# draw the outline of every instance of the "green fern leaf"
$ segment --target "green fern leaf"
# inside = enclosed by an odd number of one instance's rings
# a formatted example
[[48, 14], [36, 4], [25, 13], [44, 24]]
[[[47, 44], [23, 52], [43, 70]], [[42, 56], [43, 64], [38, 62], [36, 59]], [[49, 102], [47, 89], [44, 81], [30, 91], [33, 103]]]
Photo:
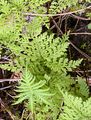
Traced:
[[[73, 96], [67, 93], [62, 93], [64, 98], [64, 102], [63, 113], [60, 114], [60, 116], [59, 120], [90, 120], [91, 116], [91, 106], [90, 108], [91, 104], [90, 106], [91, 102], [91, 98], [90, 98], [86, 101], [84, 101], [80, 98]], [[88, 111], [89, 109], [89, 113]]]
[[39, 104], [38, 102], [40, 101], [46, 104], [49, 104], [50, 105], [49, 101], [48, 103], [48, 98], [54, 95], [49, 93], [49, 89], [43, 89], [43, 85], [44, 87], [46, 83], [45, 84], [45, 80], [44, 82], [43, 80], [36, 83], [35, 81], [35, 77], [28, 71], [26, 69], [26, 72], [25, 70], [22, 78], [20, 82], [19, 81], [19, 86], [17, 88], [16, 92], [17, 92], [20, 94], [16, 96], [17, 100], [14, 104], [14, 105], [17, 104], [18, 104], [25, 100], [28, 100], [29, 102], [30, 107], [33, 112], [34, 104], [37, 102]]
[[78, 81], [79, 88], [78, 92], [83, 96], [86, 98], [90, 97], [89, 96], [89, 87], [86, 82], [86, 80], [81, 78], [82, 77], [78, 77], [77, 81]]

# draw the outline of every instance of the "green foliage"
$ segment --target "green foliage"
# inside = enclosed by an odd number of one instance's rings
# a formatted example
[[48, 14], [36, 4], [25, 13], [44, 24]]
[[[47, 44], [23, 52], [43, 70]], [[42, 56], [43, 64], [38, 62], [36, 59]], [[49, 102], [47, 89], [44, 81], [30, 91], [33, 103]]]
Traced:
[[[74, 12], [77, 8], [77, 10], [82, 8], [86, 6], [85, 5], [83, 1], [84, 0], [79, 1], [81, 0], [53, 0], [51, 3], [50, 9], [50, 13], [55, 13], [53, 14], [59, 13], [59, 12], [64, 10], [65, 12], [66, 8], [67, 8], [73, 11], [74, 9]], [[91, 2], [90, 0], [85, 0], [85, 2]], [[80, 3], [81, 3], [81, 4], [80, 5]]]
[[[31, 16], [33, 17], [27, 18], [30, 16], [26, 16], [22, 13], [30, 12], [31, 13], [46, 13], [47, 11], [46, 9], [39, 12], [40, 8], [43, 9], [45, 8], [44, 5], [49, 0], [43, 1], [45, 0], [38, 1], [30, 0], [32, 1], [24, 0], [18, 0], [20, 1], [14, 0], [15, 1], [8, 0], [10, 1], [5, 0], [1, 0], [0, 3], [0, 12], [3, 14], [0, 14], [0, 44], [2, 49], [1, 50], [1, 57], [4, 57], [9, 58], [9, 64], [4, 65], [0, 65], [2, 68], [14, 71], [19, 71], [23, 69], [21, 68], [25, 66], [24, 64], [25, 59], [28, 59], [30, 62], [29, 56], [28, 58], [27, 51], [31, 50], [30, 49], [30, 44], [29, 39], [36, 39], [34, 38], [39, 39], [39, 36], [37, 35], [40, 35], [42, 31], [42, 25], [46, 25], [48, 28], [48, 17], [37, 17]], [[47, 63], [47, 64], [48, 67], [52, 67], [52, 70], [55, 66], [55, 70], [57, 71], [57, 68], [59, 72], [60, 70], [61, 69], [56, 67], [60, 66], [57, 64], [56, 66], [56, 59], [58, 59], [59, 59], [59, 63], [62, 67], [61, 70], [65, 71], [65, 69], [67, 69], [71, 70], [71, 67], [74, 68], [76, 67], [78, 63], [76, 62], [70, 61], [68, 64], [68, 59], [61, 58], [60, 60], [57, 56], [55, 60], [55, 65], [54, 65], [54, 61], [52, 65], [51, 63], [52, 61], [52, 59], [50, 63]], [[60, 1], [60, 5], [62, 3], [64, 7], [66, 1], [62, 2], [63, 1]], [[5, 54], [2, 54], [3, 49], [5, 52]], [[6, 52], [7, 48], [9, 52], [7, 54]], [[69, 44], [65, 42], [62, 44]], [[68, 3], [73, 5], [73, 2], [70, 3]], [[65, 6], [69, 6], [67, 1], [67, 5]], [[50, 7], [51, 9], [52, 4], [52, 2]], [[61, 11], [64, 8], [60, 9]], [[57, 53], [58, 55], [57, 51], [54, 55]], [[62, 39], [68, 38], [66, 38], [67, 36], [66, 37]], [[74, 5], [76, 3], [75, 1]], [[65, 47], [64, 48], [61, 49], [65, 49]], [[58, 8], [57, 6], [56, 9]], [[28, 49], [29, 47], [29, 50], [26, 49]], [[59, 52], [62, 50], [58, 51]], [[47, 39], [46, 37], [45, 39]], [[66, 46], [68, 45], [64, 45]], [[44, 38], [44, 35], [43, 36]]]
[[75, 97], [67, 93], [65, 93], [63, 94], [64, 100], [64, 104], [63, 111], [60, 115], [60, 116], [59, 120], [90, 120], [91, 116], [91, 98], [87, 99], [89, 100], [84, 101], [80, 98], [79, 97]]
[[68, 0], [56, 0], [58, 1], [54, 0], [53, 1], [51, 4], [50, 10], [52, 13], [56, 13], [66, 9], [67, 7], [71, 8], [69, 7], [76, 6], [78, 2], [78, 0], [73, 0], [75, 1], [71, 0], [70, 1]]
[[85, 79], [83, 79], [80, 77], [78, 77], [77, 82], [78, 80], [78, 85], [76, 87], [78, 86], [78, 88], [76, 92], [78, 93], [76, 94], [83, 98], [85, 98], [85, 99], [89, 97], [89, 88], [87, 84]]
[[[62, 12], [65, 12], [66, 8], [67, 8], [71, 11], [86, 7], [83, 1], [73, 0], [46, 0], [1, 0], [0, 3], [0, 57], [8, 60], [8, 64], [0, 64], [0, 67], [4, 69], [9, 70], [13, 72], [19, 72], [21, 71], [23, 75], [21, 80], [18, 85], [17, 88], [18, 95], [16, 96], [16, 100], [15, 104], [18, 104], [24, 102], [27, 107], [32, 113], [31, 117], [35, 117], [36, 120], [46, 120], [51, 119], [55, 120], [59, 119], [68, 120], [75, 120], [73, 119], [80, 120], [78, 119], [85, 120], [90, 119], [91, 115], [90, 110], [91, 105], [90, 104], [90, 98], [86, 101], [85, 101], [89, 96], [89, 89], [87, 85], [85, 80], [78, 77], [77, 80], [73, 80], [69, 74], [68, 76], [68, 71], [71, 71], [76, 68], [80, 64], [82, 60], [69, 60], [67, 56], [67, 50], [69, 46], [69, 35], [65, 33], [62, 37], [58, 37], [53, 34], [49, 32], [43, 32], [43, 25], [48, 29], [50, 25], [49, 23], [50, 19], [49, 17], [39, 17], [46, 13], [54, 14]], [[26, 15], [26, 13], [32, 13], [36, 14], [35, 16]], [[60, 94], [60, 90], [62, 91], [66, 91], [69, 93]], [[50, 4], [48, 10], [47, 10], [46, 6], [48, 2]], [[85, 2], [90, 2], [90, 0], [85, 0]], [[62, 110], [61, 110], [64, 101], [64, 105], [65, 104]], [[38, 13], [40, 16], [36, 16]], [[27, 68], [25, 67], [27, 63]], [[30, 116], [30, 120], [32, 119]], [[60, 119], [59, 117], [60, 114]]]
[[85, 15], [90, 18], [91, 18], [91, 13], [89, 12]]
[[[54, 38], [54, 35], [51, 35], [49, 36], [45, 33], [37, 37], [33, 38], [34, 39], [30, 42], [29, 43], [28, 38], [20, 38], [20, 41], [17, 41], [17, 42], [16, 46], [14, 41], [11, 46], [10, 42], [8, 45], [8, 47], [12, 53], [13, 54], [15, 55], [15, 59], [14, 57], [10, 62], [9, 66], [11, 65], [11, 69], [12, 71], [14, 67], [13, 67], [15, 63], [16, 69], [17, 71], [19, 66], [19, 70], [23, 70], [20, 68], [25, 66], [24, 60], [27, 60], [27, 62], [29, 61], [31, 71], [38, 74], [38, 73], [42, 74], [46, 73], [49, 68], [50, 70], [51, 71], [60, 73], [62, 72], [66, 72], [68, 70], [72, 71], [72, 68], [76, 68], [76, 66], [78, 66], [81, 61], [82, 60], [74, 61], [68, 61], [67, 55], [66, 52], [69, 44], [68, 41], [68, 37], [69, 36], [65, 35], [60, 39], [61, 38]], [[13, 60], [14, 64], [12, 63], [11, 63]], [[24, 61], [21, 61], [22, 60]], [[48, 72], [49, 74], [49, 71]]]
[[[44, 73], [47, 72], [47, 69], [51, 70], [50, 71], [51, 73], [51, 71], [60, 73], [62, 72], [66, 72], [66, 69], [71, 70], [71, 68], [76, 68], [76, 66], [78, 66], [81, 61], [80, 60], [78, 61], [72, 61], [68, 62], [67, 56], [66, 52], [69, 44], [67, 41], [68, 41], [68, 36], [66, 35], [63, 36], [62, 39], [58, 38], [54, 38], [54, 35], [51, 35], [49, 36], [45, 33], [43, 34], [38, 37], [33, 39], [33, 40], [30, 44], [31, 46], [30, 47], [31, 53], [30, 51], [28, 52], [27, 50], [28, 55], [31, 56], [31, 60], [34, 65], [35, 65], [36, 62], [36, 66], [34, 68], [38, 69], [39, 68], [38, 72], [39, 71], [41, 71], [42, 74], [44, 70]], [[49, 71], [48, 72], [49, 74]]]
[[[83, 78], [78, 77], [77, 81], [79, 82], [75, 83], [77, 82], [71, 82], [71, 78], [67, 77], [69, 76], [64, 76], [64, 77], [63, 81], [57, 82], [56, 80], [54, 84], [46, 74], [44, 77], [46, 79], [40, 81], [34, 77], [26, 68], [23, 73], [23, 75], [21, 81], [20, 81], [18, 86], [16, 92], [18, 92], [18, 95], [16, 96], [16, 100], [15, 104], [18, 104], [22, 102], [22, 101], [26, 101], [27, 103], [27, 109], [32, 110], [30, 111], [34, 112], [36, 120], [45, 120], [49, 118], [55, 120], [57, 119], [57, 117], [59, 114], [60, 112], [59, 120], [61, 119], [64, 120], [74, 120], [74, 119], [78, 120], [82, 119], [82, 120], [86, 119], [87, 120], [90, 118], [91, 114], [90, 112], [88, 113], [86, 112], [90, 111], [90, 107], [91, 101], [90, 97], [86, 102], [87, 97], [88, 99], [89, 90], [85, 80], [81, 79]], [[70, 94], [61, 92], [63, 94], [60, 94], [60, 91], [62, 90], [67, 91], [67, 80], [69, 80], [68, 83], [68, 92], [72, 93], [73, 94], [73, 95], [71, 95]], [[74, 85], [78, 86], [75, 88], [77, 89], [76, 91], [70, 87], [72, 86], [70, 85]], [[83, 98], [79, 98], [75, 96], [72, 96], [75, 95], [76, 95], [75, 92], [79, 93], [77, 95], [79, 96]], [[61, 84], [66, 85], [65, 86], [66, 89], [63, 88]], [[63, 78], [62, 74], [60, 80]], [[85, 100], [84, 102], [84, 97], [82, 96], [85, 96]], [[63, 103], [64, 101], [64, 105], [62, 108]], [[30, 115], [30, 120], [32, 119]], [[50, 81], [49, 85], [48, 82], [48, 81]], [[52, 86], [50, 85], [52, 82]], [[49, 87], [50, 89], [47, 88]], [[61, 111], [59, 110], [62, 109]], [[62, 83], [64, 82], [64, 84]], [[55, 83], [55, 87], [54, 85]]]
[[19, 89], [15, 91], [19, 93], [20, 94], [15, 97], [18, 98], [17, 102], [14, 103], [17, 104], [18, 104], [27, 99], [29, 103], [29, 105], [33, 113], [34, 105], [40, 103], [41, 105], [44, 101], [45, 104], [49, 104], [50, 105], [49, 101], [48, 103], [48, 98], [51, 98], [49, 97], [53, 95], [48, 93], [50, 92], [48, 92], [49, 90], [48, 88], [44, 89], [43, 90], [43, 86], [45, 86], [45, 82], [46, 84], [45, 80], [40, 80], [39, 82], [35, 82], [36, 78], [31, 74], [30, 73], [27, 69], [26, 69], [23, 74], [23, 76], [20, 82], [19, 81], [19, 86], [17, 88]]
[[[57, 88], [57, 84], [58, 84], [55, 80], [55, 83], [52, 83], [51, 81], [49, 82], [47, 81], [51, 79], [46, 75], [44, 77], [45, 79], [44, 80], [40, 80], [40, 81], [34, 77], [26, 68], [23, 73], [23, 75], [21, 81], [20, 80], [18, 87], [17, 85], [17, 90], [14, 91], [18, 92], [18, 95], [16, 97], [16, 102], [13, 104], [15, 105], [20, 103], [24, 101], [27, 101], [25, 102], [29, 104], [25, 105], [28, 107], [26, 108], [30, 110], [34, 113], [37, 120], [41, 120], [44, 119], [44, 120], [48, 118], [53, 118], [54, 120], [56, 119], [58, 114], [59, 114], [60, 109], [60, 105], [62, 101], [60, 97], [60, 93], [58, 89]], [[55, 86], [53, 89], [54, 84]], [[67, 76], [63, 77], [66, 78], [66, 77]], [[51, 87], [51, 82], [52, 84], [52, 85]], [[61, 82], [60, 83], [61, 85]], [[67, 84], [66, 85], [67, 87]]]
[[88, 24], [88, 29], [91, 29], [91, 23]]

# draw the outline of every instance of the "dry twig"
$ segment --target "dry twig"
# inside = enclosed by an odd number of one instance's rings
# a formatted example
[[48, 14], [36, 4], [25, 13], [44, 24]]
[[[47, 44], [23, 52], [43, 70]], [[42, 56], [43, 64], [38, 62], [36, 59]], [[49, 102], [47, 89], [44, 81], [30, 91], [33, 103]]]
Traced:
[[46, 16], [50, 17], [55, 16], [59, 16], [70, 15], [70, 14], [82, 12], [86, 10], [91, 8], [91, 6], [88, 6], [88, 7], [74, 11], [65, 13], [53, 14], [43, 14], [31, 13], [23, 13], [24, 15], [35, 16], [46, 17]]

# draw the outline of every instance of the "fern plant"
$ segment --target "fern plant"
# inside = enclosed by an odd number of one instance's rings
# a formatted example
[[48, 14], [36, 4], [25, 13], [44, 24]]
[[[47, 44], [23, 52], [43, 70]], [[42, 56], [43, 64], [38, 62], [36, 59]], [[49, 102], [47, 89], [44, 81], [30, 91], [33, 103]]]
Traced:
[[[82, 60], [74, 61], [69, 61], [69, 63], [68, 64], [68, 59], [66, 58], [67, 54], [66, 55], [66, 50], [69, 44], [67, 41], [68, 41], [68, 38], [65, 34], [62, 39], [58, 38], [55, 39], [55, 41], [53, 41], [54, 39], [54, 35], [52, 35], [48, 36], [47, 33], [44, 34], [34, 38], [29, 44], [28, 48], [25, 54], [25, 58], [25, 60], [23, 64], [22, 65], [20, 60], [23, 60], [24, 58], [20, 58], [23, 57], [18, 55], [19, 56], [15, 58], [15, 61], [20, 62], [20, 63], [16, 63], [16, 65], [21, 66], [23, 66], [25, 62], [26, 61], [28, 65], [29, 72], [25, 72], [23, 79], [23, 82], [20, 83], [20, 86], [18, 92], [21, 94], [17, 97], [19, 98], [16, 104], [21, 102], [26, 99], [30, 100], [30, 104], [34, 105], [35, 101], [36, 100], [37, 100], [36, 103], [38, 102], [40, 104], [39, 98], [43, 99], [41, 100], [48, 104], [47, 97], [53, 93], [54, 94], [56, 94], [56, 96], [52, 96], [51, 99], [50, 103], [51, 103], [54, 105], [50, 107], [49, 106], [47, 107], [48, 111], [51, 109], [50, 116], [53, 114], [54, 114], [56, 118], [60, 108], [59, 106], [60, 104], [60, 94], [58, 89], [57, 86], [59, 84], [61, 89], [68, 90], [66, 91], [71, 91], [71, 85], [75, 83], [74, 82], [70, 77], [71, 76], [66, 76], [67, 72], [66, 74], [67, 68], [68, 70], [72, 70], [72, 68], [75, 68], [81, 61]], [[45, 93], [48, 92], [42, 88], [39, 92], [41, 91], [43, 93], [39, 93], [38, 99], [36, 99], [36, 95], [34, 98], [34, 101], [31, 101], [32, 97], [31, 99], [32, 92], [31, 94], [30, 88], [32, 87], [32, 84], [38, 85], [37, 87], [36, 85], [36, 89], [34, 88], [35, 91], [38, 91], [38, 89], [37, 88], [45, 84], [46, 82], [45, 88], [48, 87], [50, 88], [50, 92], [49, 93]], [[38, 83], [33, 83], [33, 80], [30, 74], [30, 79], [29, 76], [30, 72], [36, 77], [36, 82]], [[12, 50], [16, 50], [14, 49], [16, 48], [11, 46]], [[39, 80], [44, 79], [45, 79], [45, 82], [42, 81], [42, 82]], [[54, 113], [57, 109], [57, 114], [55, 115]], [[33, 93], [36, 94], [38, 92], [34, 92], [32, 88]], [[56, 107], [54, 108], [56, 109], [52, 110], [54, 106]], [[20, 54], [19, 50], [17, 53], [18, 54]], [[59, 60], [62, 60], [63, 63], [61, 63], [61, 61]], [[59, 50], [60, 56], [58, 53]], [[33, 109], [31, 106], [31, 110]], [[28, 59], [26, 58], [27, 56], [28, 58]], [[51, 66], [55, 65], [54, 66], [54, 67]], [[38, 107], [41, 108], [41, 106]], [[37, 110], [34, 111], [37, 112]], [[43, 111], [44, 113], [46, 112], [44, 111]], [[38, 115], [39, 114], [35, 115], [38, 116]], [[28, 57], [31, 56], [30, 58]], [[30, 80], [31, 77], [31, 82]], [[28, 84], [27, 82], [28, 80]], [[41, 113], [40, 111], [39, 113]], [[66, 48], [63, 48], [64, 47]], [[62, 65], [63, 64], [65, 65]], [[13, 69], [13, 66], [12, 67]], [[58, 67], [55, 67], [56, 66]], [[26, 84], [23, 84], [24, 83]], [[44, 96], [41, 96], [42, 95]]]
[[[84, 120], [86, 117], [90, 118], [90, 113], [88, 116], [87, 110], [88, 112], [90, 107], [89, 107], [91, 99], [89, 98], [86, 102], [86, 100], [88, 97], [88, 90], [89, 90], [87, 86], [85, 81], [82, 81], [81, 77], [80, 79], [79, 77], [77, 81], [80, 81], [78, 84], [79, 88], [77, 88], [78, 90], [78, 93], [81, 93], [81, 96], [80, 94], [76, 94], [80, 96], [78, 97], [77, 97], [75, 92], [77, 92], [77, 90], [72, 89], [70, 85], [76, 85], [77, 87], [77, 83], [76, 82], [69, 84], [69, 93], [61, 92], [63, 94], [60, 94], [60, 91], [67, 91], [67, 89], [63, 89], [60, 85], [62, 82], [61, 80], [60, 84], [57, 82], [55, 82], [56, 88], [48, 84], [47, 80], [49, 80], [48, 76], [46, 74], [45, 76], [45, 80], [44, 80], [37, 82], [37, 79], [26, 69], [23, 74], [21, 81], [20, 81], [18, 86], [16, 92], [18, 92], [18, 94], [16, 97], [16, 102], [13, 104], [18, 104], [24, 101], [28, 101], [27, 108], [27, 109], [31, 110], [34, 115], [36, 120], [45, 120], [49, 118], [55, 120], [58, 118], [59, 120], [61, 119], [66, 120], [69, 116], [69, 120], [80, 119]], [[85, 109], [86, 113], [85, 112], [83, 113], [81, 112]], [[31, 116], [30, 115], [29, 119], [31, 120]], [[67, 75], [66, 77], [63, 78], [66, 78], [67, 76], [67, 80], [69, 80], [68, 79]], [[67, 81], [65, 81], [63, 82], [67, 83]], [[84, 83], [82, 84], [81, 85], [80, 82]], [[85, 100], [84, 98], [83, 96], [85, 96]], [[86, 105], [87, 108], [85, 108], [85, 106]], [[53, 84], [55, 83], [50, 82]], [[49, 87], [50, 89], [47, 88]], [[83, 89], [83, 94], [82, 92]], [[64, 107], [63, 105], [64, 102]], [[79, 83], [80, 85], [79, 87]], [[59, 115], [60, 113], [60, 117]], [[75, 119], [74, 117], [75, 115]], [[79, 89], [80, 88], [80, 91]], [[70, 95], [71, 94], [73, 95]], [[60, 110], [61, 109], [63, 110]]]
[[[75, 1], [71, 0], [70, 1], [68, 0], [54, 0], [51, 2], [50, 11], [49, 9], [50, 13], [54, 13], [55, 14], [66, 10], [67, 8], [71, 10], [72, 12], [74, 9], [74, 12], [77, 8], [77, 10], [83, 8], [85, 8], [86, 5], [84, 4], [83, 0], [82, 1], [78, 0], [73, 0]], [[85, 2], [91, 2], [90, 0], [85, 0]]]
[[[36, 120], [41, 120], [52, 119], [54, 120], [61, 119], [65, 120], [69, 118], [74, 120], [74, 115], [76, 120], [83, 119], [90, 119], [90, 114], [88, 105], [90, 105], [90, 98], [86, 101], [85, 101], [89, 96], [89, 89], [84, 79], [83, 81], [79, 77], [76, 81], [72, 79], [70, 75], [68, 75], [68, 71], [72, 71], [74, 69], [80, 64], [82, 60], [78, 60], [76, 61], [67, 59], [67, 51], [69, 44], [69, 35], [65, 34], [60, 38], [51, 33], [42, 31], [42, 27], [45, 25], [48, 30], [50, 18], [45, 16], [41, 18], [42, 14], [48, 14], [46, 13], [54, 14], [62, 12], [65, 12], [66, 8], [70, 9], [67, 11], [71, 11], [85, 7], [85, 3], [79, 4], [78, 0], [72, 1], [74, 0], [51, 0], [39, 0], [41, 1], [35, 0], [1, 0], [0, 3], [0, 55], [1, 59], [7, 60], [9, 62], [6, 64], [0, 64], [0, 68], [6, 69], [14, 72], [19, 71], [23, 72], [23, 76], [17, 88], [18, 95], [16, 96], [16, 100], [15, 105], [25, 101], [25, 105], [28, 100], [28, 106], [34, 115]], [[68, 92], [68, 94], [60, 94], [60, 89]], [[61, 111], [63, 101], [65, 105], [62, 115], [62, 109]], [[48, 10], [45, 6], [50, 3]], [[34, 13], [36, 15], [27, 15], [27, 13], [32, 14]], [[85, 2], [90, 2], [90, 0], [85, 0]], [[25, 71], [26, 65], [27, 62], [27, 68]], [[76, 95], [80, 97], [79, 99]], [[62, 100], [64, 96], [64, 101]], [[78, 103], [78, 106], [75, 105]], [[71, 96], [74, 95], [75, 97]], [[60, 119], [59, 117], [60, 114]]]
[[48, 98], [52, 96], [53, 95], [48, 92], [49, 90], [48, 88], [44, 89], [43, 90], [43, 85], [44, 87], [46, 83], [45, 80], [40, 80], [39, 82], [35, 82], [36, 78], [26, 69], [23, 74], [21, 81], [19, 82], [19, 86], [17, 88], [19, 89], [15, 91], [19, 93], [20, 94], [15, 97], [18, 98], [19, 98], [15, 104], [18, 104], [27, 99], [29, 103], [29, 105], [31, 109], [31, 110], [33, 113], [34, 105], [40, 103], [41, 105], [44, 101], [44, 103], [50, 105], [49, 101], [48, 103]]
[[89, 88], [87, 84], [86, 80], [80, 77], [78, 77], [77, 81], [78, 85], [77, 83], [76, 88], [77, 89], [76, 92], [76, 94], [84, 99], [87, 99], [89, 96]]
[[[25, 62], [24, 64], [24, 59], [30, 62], [30, 68], [33, 73], [35, 72], [35, 73], [39, 72], [44, 75], [47, 71], [47, 69], [51, 69], [48, 72], [51, 71], [60, 73], [63, 72], [61, 71], [66, 72], [66, 69], [67, 70], [71, 71], [73, 67], [74, 68], [80, 64], [81, 60], [75, 61], [68, 61], [67, 55], [66, 52], [69, 44], [68, 41], [68, 37], [69, 36], [65, 35], [61, 38], [63, 39], [57, 38], [54, 41], [54, 35], [51, 35], [49, 36], [45, 33], [37, 37], [33, 38], [34, 39], [30, 42], [29, 43], [28, 38], [23, 38], [19, 39], [22, 41], [17, 41], [17, 42], [16, 46], [14, 42], [12, 43], [12, 47], [9, 43], [8, 47], [12, 53], [13, 54], [15, 54], [15, 58], [13, 58], [10, 62], [8, 68], [11, 64], [11, 69], [12, 71], [14, 67], [13, 67], [15, 63], [15, 65], [17, 70], [22, 70], [21, 67], [24, 67]], [[23, 61], [21, 61], [22, 59]]]
[[63, 111], [60, 115], [60, 116], [59, 120], [90, 120], [91, 118], [91, 104], [90, 106], [91, 102], [91, 98], [87, 99], [89, 100], [84, 101], [80, 98], [79, 97], [75, 97], [67, 93], [63, 93], [64, 100], [64, 104]]

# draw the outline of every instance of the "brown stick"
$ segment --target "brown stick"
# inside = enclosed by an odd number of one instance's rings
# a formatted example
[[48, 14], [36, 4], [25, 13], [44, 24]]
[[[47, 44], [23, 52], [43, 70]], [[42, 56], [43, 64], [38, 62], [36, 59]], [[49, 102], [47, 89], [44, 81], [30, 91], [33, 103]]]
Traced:
[[0, 61], [0, 64], [8, 64], [10, 62], [6, 61]]
[[0, 79], [0, 83], [3, 82], [17, 82], [21, 80], [19, 79]]
[[71, 16], [77, 19], [86, 21], [91, 20], [90, 18], [86, 18], [74, 15], [75, 14], [71, 14]]
[[54, 17], [51, 17], [53, 22], [57, 28], [58, 30], [61, 34], [62, 36], [63, 34], [63, 33], [60, 28], [59, 28], [57, 24], [53, 18]]
[[37, 16], [44, 17], [49, 16], [47, 17], [56, 16], [60, 16], [69, 15], [75, 13], [82, 12], [83, 11], [91, 8], [91, 6], [87, 7], [83, 9], [81, 9], [74, 11], [65, 13], [55, 14], [43, 14], [31, 13], [23, 13], [24, 15]]
[[0, 88], [0, 91], [13, 87], [11, 86], [8, 86]]
[[81, 54], [90, 61], [91, 61], [91, 57], [85, 53], [77, 47], [70, 41], [69, 41], [72, 46]]
[[91, 35], [91, 33], [85, 32], [80, 33], [76, 32], [78, 33], [70, 33], [70, 35]]

